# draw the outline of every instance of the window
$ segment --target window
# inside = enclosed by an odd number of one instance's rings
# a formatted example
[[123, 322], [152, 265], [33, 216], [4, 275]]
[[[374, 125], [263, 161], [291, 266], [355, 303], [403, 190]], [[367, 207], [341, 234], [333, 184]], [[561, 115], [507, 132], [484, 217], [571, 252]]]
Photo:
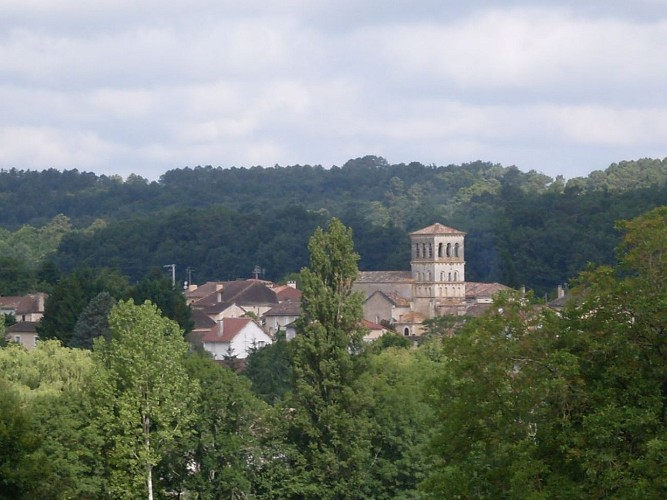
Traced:
[[454, 247], [454, 253], [455, 257], [459, 257], [459, 247], [460, 247], [459, 243], [456, 243]]
[[259, 348], [261, 348], [265, 346], [266, 342], [264, 341], [257, 341], [256, 346]]
[[443, 257], [443, 245], [444, 244], [440, 243], [438, 245], [438, 257]]
[[447, 243], [446, 250], [446, 255], [447, 257], [451, 257], [451, 243]]
[[419, 244], [415, 244], [415, 257], [418, 258], [420, 257]]
[[454, 281], [458, 281], [458, 271], [455, 271], [454, 274]]
[[404, 330], [404, 336], [410, 336], [410, 331], [408, 327], [405, 327]]
[[424, 242], [422, 245], [422, 257], [425, 258], [426, 258], [426, 245]]
[[428, 257], [431, 258], [433, 257], [433, 250], [432, 245], [430, 242], [428, 245]]
[[21, 344], [21, 337], [20, 335], [16, 335], [14, 338], [14, 340], [17, 344]]

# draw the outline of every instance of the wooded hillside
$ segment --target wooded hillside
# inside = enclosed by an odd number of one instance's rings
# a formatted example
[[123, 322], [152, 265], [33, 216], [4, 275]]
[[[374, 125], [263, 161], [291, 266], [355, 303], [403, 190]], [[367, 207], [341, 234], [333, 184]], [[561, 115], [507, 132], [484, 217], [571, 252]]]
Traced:
[[484, 162], [448, 166], [391, 164], [379, 157], [370, 156], [351, 160], [341, 167], [306, 166], [235, 168], [196, 167], [171, 170], [154, 183], [135, 175], [125, 179], [83, 172], [47, 170], [42, 172], [14, 170], [0, 172], [0, 294], [17, 293], [37, 287], [45, 272], [68, 273], [80, 266], [117, 268], [136, 282], [152, 268], [176, 263], [179, 282], [187, 279], [186, 268], [191, 267], [193, 280], [248, 278], [256, 265], [264, 270], [266, 279], [278, 280], [306, 265], [306, 240], [316, 227], [335, 215], [352, 228], [362, 270], [408, 269], [409, 263], [407, 232], [439, 221], [467, 232], [467, 278], [472, 281], [498, 281], [513, 287], [524, 285], [542, 295], [567, 281], [590, 262], [611, 263], [618, 238], [615, 223], [667, 203], [667, 160], [644, 160], [621, 162], [583, 178], [563, 179]]

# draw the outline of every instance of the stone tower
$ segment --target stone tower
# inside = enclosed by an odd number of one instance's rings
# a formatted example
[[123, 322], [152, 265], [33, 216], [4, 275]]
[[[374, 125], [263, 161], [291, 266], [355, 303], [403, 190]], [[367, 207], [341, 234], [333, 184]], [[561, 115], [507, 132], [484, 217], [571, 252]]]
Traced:
[[411, 268], [413, 281], [412, 290], [414, 310], [429, 318], [440, 315], [449, 314], [463, 314], [465, 310], [465, 285], [464, 232], [437, 223], [410, 234], [412, 251]]

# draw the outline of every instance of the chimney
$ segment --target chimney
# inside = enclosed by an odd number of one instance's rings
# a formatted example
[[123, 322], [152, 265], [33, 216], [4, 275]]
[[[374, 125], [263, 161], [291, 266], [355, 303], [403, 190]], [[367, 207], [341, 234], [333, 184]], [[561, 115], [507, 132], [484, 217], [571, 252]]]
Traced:
[[287, 286], [292, 288], [296, 289], [296, 281], [288, 281], [287, 284]]
[[218, 290], [216, 300], [217, 303], [221, 303], [222, 301], [222, 292]]
[[558, 285], [557, 290], [557, 298], [560, 298], [564, 296], [565, 294], [564, 290], [562, 285]]

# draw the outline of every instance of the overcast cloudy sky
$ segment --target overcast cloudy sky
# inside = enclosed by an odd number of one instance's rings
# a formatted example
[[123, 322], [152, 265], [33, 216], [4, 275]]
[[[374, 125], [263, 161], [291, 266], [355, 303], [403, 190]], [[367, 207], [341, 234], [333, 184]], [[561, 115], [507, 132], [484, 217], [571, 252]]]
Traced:
[[383, 156], [391, 163], [416, 161], [439, 165], [484, 160], [565, 177], [583, 176], [619, 160], [667, 156], [667, 0], [462, 1], [430, 0], [277, 0], [273, 1], [225, 0], [2, 0], [0, 6], [0, 168], [88, 170], [101, 174], [139, 174], [154, 180], [169, 169], [198, 165], [231, 166], [320, 164], [326, 167], [368, 154]]

